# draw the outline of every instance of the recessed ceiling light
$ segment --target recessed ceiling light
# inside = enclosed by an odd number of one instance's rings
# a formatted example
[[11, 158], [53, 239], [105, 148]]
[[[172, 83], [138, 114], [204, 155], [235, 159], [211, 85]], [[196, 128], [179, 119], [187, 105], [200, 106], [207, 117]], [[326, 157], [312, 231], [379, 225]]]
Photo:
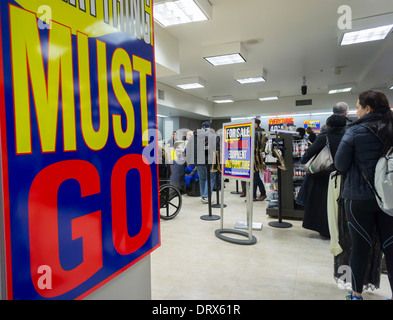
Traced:
[[255, 118], [256, 117], [240, 117], [238, 118], [231, 118], [231, 121], [236, 121], [251, 120]]
[[327, 115], [332, 115], [332, 112], [321, 112], [317, 113], [311, 113], [311, 116]]
[[180, 88], [186, 90], [194, 89], [203, 88], [204, 86], [198, 83], [191, 83], [189, 84], [184, 84], [176, 85]]
[[234, 98], [231, 96], [216, 96], [218, 97], [213, 97], [213, 101], [218, 104], [228, 103], [232, 103], [234, 102]]
[[271, 96], [273, 97], [260, 97], [259, 100], [262, 101], [271, 101], [280, 99], [276, 96]]
[[345, 33], [341, 42], [342, 46], [355, 44], [374, 41], [381, 40], [385, 39], [386, 37], [391, 31], [393, 27], [393, 24], [389, 25], [388, 25], [356, 31]]
[[271, 101], [278, 100], [279, 98], [279, 92], [277, 91], [273, 91], [275, 92], [259, 93], [258, 95], [258, 99], [261, 101]]
[[266, 80], [266, 72], [263, 68], [259, 68], [259, 69], [246, 70], [242, 71], [236, 71], [234, 75], [235, 80], [241, 84], [248, 84], [252, 83], [265, 82]]
[[187, 23], [202, 21], [208, 20], [211, 15], [211, 6], [209, 2], [205, 0], [178, 0], [176, 1], [168, 1], [154, 4], [154, 19], [160, 24], [164, 27]]
[[238, 53], [234, 54], [224, 55], [219, 56], [207, 57], [205, 57], [206, 60], [214, 66], [219, 66], [231, 64], [243, 63], [246, 62], [244, 58]]
[[331, 94], [346, 93], [351, 92], [355, 84], [353, 83], [345, 83], [347, 84], [342, 84], [331, 86], [328, 87], [328, 93]]
[[344, 88], [342, 89], [337, 89], [329, 90], [329, 94], [332, 94], [343, 93], [349, 92], [353, 89], [351, 88]]
[[265, 82], [265, 79], [262, 77], [256, 77], [252, 78], [248, 78], [240, 79], [236, 79], [236, 81], [237, 81], [241, 84], [247, 84], [254, 83]]
[[203, 58], [214, 66], [220, 66], [224, 65], [241, 63], [245, 63], [247, 58], [247, 52], [244, 47], [240, 42], [235, 42], [233, 43], [229, 43], [212, 46], [208, 46], [203, 48]]
[[178, 80], [176, 83], [177, 86], [182, 89], [187, 90], [193, 89], [204, 88], [206, 84], [206, 81], [199, 77], [190, 77], [192, 78], [187, 78]]

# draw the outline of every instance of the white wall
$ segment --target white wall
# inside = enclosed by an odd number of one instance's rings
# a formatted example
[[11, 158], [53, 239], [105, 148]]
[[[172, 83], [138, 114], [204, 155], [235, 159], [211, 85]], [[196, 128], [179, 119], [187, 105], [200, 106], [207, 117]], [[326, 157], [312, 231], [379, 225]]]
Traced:
[[151, 300], [151, 269], [150, 254], [143, 259], [101, 287], [85, 298], [85, 300]]
[[[157, 82], [157, 90], [162, 90], [164, 93], [164, 100], [158, 99], [158, 93], [157, 98], [158, 110], [160, 107], [160, 105], [170, 108], [174, 109], [175, 113], [178, 109], [179, 110], [200, 115], [209, 118], [213, 117], [213, 104], [210, 102], [193, 96], [172, 88], [161, 83]], [[177, 116], [181, 116], [183, 114], [176, 114]]]

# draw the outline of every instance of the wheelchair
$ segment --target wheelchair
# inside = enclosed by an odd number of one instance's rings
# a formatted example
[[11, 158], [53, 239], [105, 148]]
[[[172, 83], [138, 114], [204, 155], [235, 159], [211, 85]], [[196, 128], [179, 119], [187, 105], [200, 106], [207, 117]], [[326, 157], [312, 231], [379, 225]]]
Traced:
[[159, 187], [160, 209], [160, 218], [164, 220], [170, 220], [175, 218], [179, 213], [181, 209], [182, 205], [182, 195], [179, 189], [173, 185], [170, 184], [171, 166], [170, 164], [165, 164], [165, 160], [163, 160], [163, 164], [159, 164]]

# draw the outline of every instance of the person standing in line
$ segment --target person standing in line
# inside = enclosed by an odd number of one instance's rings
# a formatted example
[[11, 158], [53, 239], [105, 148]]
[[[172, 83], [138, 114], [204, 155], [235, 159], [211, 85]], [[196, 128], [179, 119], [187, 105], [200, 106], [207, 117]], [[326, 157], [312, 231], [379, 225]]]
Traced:
[[[346, 128], [347, 130], [348, 126], [352, 121], [349, 119], [348, 118], [349, 107], [347, 103], [345, 102], [338, 102], [338, 103], [334, 105], [332, 111], [334, 115], [340, 115], [345, 117], [346, 119]], [[326, 123], [324, 126], [322, 126], [320, 133], [324, 133], [327, 128], [327, 127]]]
[[[266, 199], [267, 198], [266, 193], [266, 192], [263, 181], [261, 179], [260, 175], [260, 171], [254, 171], [254, 176], [253, 197], [253, 201], [262, 201]], [[263, 134], [263, 130], [260, 125], [261, 124], [261, 120], [257, 118], [255, 120], [255, 147], [254, 154], [259, 149], [264, 149], [263, 139], [262, 138]], [[259, 188], [260, 194], [259, 198], [258, 196], [257, 198], [257, 189]]]
[[[266, 199], [266, 192], [263, 181], [261, 179], [259, 173], [259, 171], [255, 171], [254, 174], [253, 196], [253, 201], [262, 201]], [[261, 143], [258, 141], [262, 141], [261, 137], [259, 136], [263, 134], [264, 130], [260, 125], [261, 121], [257, 117], [255, 120], [255, 151], [258, 147], [257, 144]], [[239, 197], [245, 197], [246, 195], [247, 188], [246, 187], [246, 183], [245, 181], [241, 181], [242, 192]], [[260, 192], [260, 195], [257, 199], [257, 191], [258, 187]], [[259, 148], [264, 148], [264, 146], [260, 145], [259, 146]], [[257, 138], [260, 137], [260, 139]]]
[[177, 132], [175, 131], [173, 131], [172, 136], [168, 141], [167, 143], [170, 147], [174, 147], [175, 142], [178, 141], [177, 134]]
[[308, 135], [308, 140], [309, 144], [315, 143], [313, 142], [315, 141], [317, 137], [315, 133], [314, 132], [311, 127], [307, 127], [306, 132]]
[[[379, 158], [384, 155], [393, 144], [393, 117], [387, 97], [383, 93], [370, 90], [360, 94], [357, 104], [357, 112], [358, 120], [353, 122], [349, 127], [340, 144], [335, 157], [335, 165], [338, 171], [346, 174], [342, 195], [346, 214], [352, 247], [350, 257], [350, 265], [352, 277], [352, 292], [346, 296], [346, 300], [362, 300], [363, 282], [369, 263], [375, 263], [380, 265], [381, 261], [370, 261], [370, 251], [376, 250], [374, 246], [380, 246], [385, 256], [391, 290], [393, 291], [393, 217], [385, 213], [379, 208], [375, 195], [368, 182], [374, 184], [375, 170]], [[376, 231], [380, 239], [375, 244], [372, 240]]]
[[[307, 174], [307, 179], [302, 187], [305, 188], [305, 199], [304, 204], [305, 210], [303, 222], [302, 224], [303, 228], [318, 232], [322, 237], [329, 238], [330, 236], [328, 221], [327, 202], [329, 179], [330, 174], [334, 169], [333, 167], [331, 171], [320, 172], [313, 174]], [[314, 143], [310, 146], [303, 156], [300, 161], [304, 164], [308, 162], [313, 156], [319, 154], [326, 144], [327, 139], [328, 139], [332, 156], [334, 160], [338, 146], [345, 132], [346, 120], [344, 116], [332, 115], [327, 120], [327, 130], [318, 136]]]
[[[208, 203], [208, 169], [210, 172], [210, 194], [212, 194], [216, 178], [216, 172], [211, 171], [212, 168], [213, 158], [216, 151], [217, 137], [211, 130], [209, 121], [202, 122], [202, 128], [194, 131], [194, 133], [191, 137], [187, 145], [186, 152], [186, 163], [196, 165], [199, 180], [201, 200], [202, 203]], [[212, 198], [210, 202], [214, 202]]]

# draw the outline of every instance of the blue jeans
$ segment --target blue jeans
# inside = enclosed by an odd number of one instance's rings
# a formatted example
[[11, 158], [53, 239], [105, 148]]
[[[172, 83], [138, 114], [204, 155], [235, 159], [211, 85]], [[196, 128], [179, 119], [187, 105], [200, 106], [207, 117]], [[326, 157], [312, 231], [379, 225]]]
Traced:
[[[199, 176], [200, 193], [201, 197], [206, 198], [208, 197], [208, 185], [207, 174], [207, 170], [211, 170], [211, 165], [203, 165], [201, 166], [197, 166], [198, 178]], [[213, 189], [215, 184], [216, 176], [216, 172], [210, 172], [210, 180], [211, 188], [210, 193], [212, 194]]]

